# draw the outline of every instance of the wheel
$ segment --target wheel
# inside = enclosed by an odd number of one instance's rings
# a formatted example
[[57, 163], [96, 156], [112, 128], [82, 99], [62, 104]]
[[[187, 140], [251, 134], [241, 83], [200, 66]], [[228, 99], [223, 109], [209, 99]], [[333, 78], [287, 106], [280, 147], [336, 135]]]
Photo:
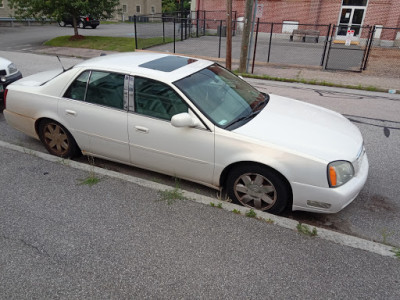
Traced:
[[96, 29], [97, 25], [92, 25], [92, 27], [91, 25], [92, 29]]
[[84, 29], [85, 27], [83, 23], [84, 22], [79, 22], [78, 25], [79, 28]]
[[290, 192], [288, 185], [282, 176], [278, 173], [264, 166], [253, 164], [246, 166], [241, 166], [234, 169], [228, 174], [227, 182], [226, 186], [229, 197], [234, 201], [251, 208], [276, 214], [282, 212], [289, 202]]
[[67, 24], [63, 21], [59, 21], [58, 23], [60, 27], [65, 27], [66, 25]]
[[70, 133], [66, 130], [64, 126], [54, 121], [50, 120], [46, 120], [41, 122], [39, 126], [39, 133], [40, 139], [50, 154], [61, 157], [71, 158], [75, 156], [79, 153], [79, 149], [74, 139]]

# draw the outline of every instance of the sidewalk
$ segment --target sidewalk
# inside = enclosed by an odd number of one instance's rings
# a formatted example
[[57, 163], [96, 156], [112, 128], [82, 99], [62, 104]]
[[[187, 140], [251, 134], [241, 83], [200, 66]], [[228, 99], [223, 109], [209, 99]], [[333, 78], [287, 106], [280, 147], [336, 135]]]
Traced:
[[[144, 299], [259, 299], [271, 298], [282, 299], [294, 298], [323, 299], [398, 299], [400, 295], [398, 284], [400, 280], [400, 260], [323, 239], [324, 233], [319, 228], [317, 237], [309, 237], [283, 225], [279, 217], [271, 216], [269, 223], [233, 213], [229, 203], [223, 202], [223, 209], [212, 207], [206, 198], [198, 200], [178, 200], [168, 204], [159, 193], [165, 186], [72, 161], [62, 160], [56, 157], [2, 142], [0, 146], [0, 158], [3, 163], [0, 178], [2, 197], [0, 204], [0, 294], [5, 298], [28, 299], [32, 298], [99, 299], [135, 298]], [[101, 180], [92, 187], [81, 182], [89, 176], [95, 176]], [[360, 246], [363, 242], [359, 239], [354, 239]]]
[[[271, 77], [295, 80], [304, 80], [308, 81], [325, 82], [341, 86], [361, 86], [365, 88], [369, 87], [373, 87], [383, 91], [395, 90], [400, 93], [400, 79], [391, 77], [389, 74], [385, 76], [379, 76], [369, 75], [367, 71], [362, 73], [339, 71], [323, 71], [312, 67], [308, 68], [296, 67], [284, 67], [271, 64], [270, 65], [265, 64], [257, 66], [254, 75], [266, 75]], [[79, 57], [85, 59], [98, 56], [101, 54], [110, 54], [116, 52], [89, 49], [54, 47], [43, 47], [36, 50], [35, 53], [54, 55]], [[225, 65], [225, 60], [206, 56], [202, 56], [202, 58], [218, 61], [221, 65]], [[238, 62], [233, 60], [233, 69], [238, 68]], [[182, 53], [182, 55], [191, 55], [188, 53]]]

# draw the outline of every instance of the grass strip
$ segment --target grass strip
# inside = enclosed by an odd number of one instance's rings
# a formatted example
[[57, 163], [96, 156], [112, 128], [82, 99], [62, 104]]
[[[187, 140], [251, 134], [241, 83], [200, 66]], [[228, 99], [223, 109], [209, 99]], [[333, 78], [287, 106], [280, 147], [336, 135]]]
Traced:
[[[79, 39], [71, 39], [72, 36], [60, 36], [45, 42], [45, 46], [60, 47], [64, 47], [81, 48], [102, 50], [107, 51], [126, 52], [135, 51], [135, 39], [127, 37], [114, 37], [92, 36], [83, 36]], [[157, 45], [168, 43], [174, 41], [170, 38], [165, 38], [165, 40], [161, 37], [156, 37], [152, 38], [138, 38], [138, 42], [139, 48], [145, 48]]]

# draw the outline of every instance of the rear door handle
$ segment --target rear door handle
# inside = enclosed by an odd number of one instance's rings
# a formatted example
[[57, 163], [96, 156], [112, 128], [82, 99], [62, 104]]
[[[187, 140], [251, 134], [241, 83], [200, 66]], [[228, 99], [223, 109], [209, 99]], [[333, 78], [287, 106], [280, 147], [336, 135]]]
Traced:
[[149, 131], [149, 129], [145, 127], [139, 126], [135, 126], [136, 131], [138, 131], [144, 133], [148, 133]]
[[76, 116], [76, 112], [72, 110], [68, 110], [67, 108], [66, 113], [67, 114], [71, 115]]

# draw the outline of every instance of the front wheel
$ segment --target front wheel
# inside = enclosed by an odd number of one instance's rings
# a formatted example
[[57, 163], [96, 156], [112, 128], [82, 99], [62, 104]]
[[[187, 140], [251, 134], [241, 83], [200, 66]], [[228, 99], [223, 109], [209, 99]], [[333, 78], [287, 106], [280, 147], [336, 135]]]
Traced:
[[54, 121], [50, 120], [46, 120], [41, 122], [39, 126], [39, 133], [40, 139], [50, 154], [61, 157], [70, 158], [74, 157], [79, 153], [79, 149], [74, 139], [65, 127], [58, 123]]
[[67, 24], [63, 21], [59, 21], [58, 23], [60, 27], [65, 27], [66, 25]]
[[281, 175], [274, 171], [266, 167], [259, 165], [250, 165], [246, 166], [241, 166], [234, 169], [229, 173], [226, 186], [229, 198], [245, 206], [259, 210], [269, 212], [274, 214], [278, 214], [283, 211], [289, 202], [290, 192], [288, 185]]

